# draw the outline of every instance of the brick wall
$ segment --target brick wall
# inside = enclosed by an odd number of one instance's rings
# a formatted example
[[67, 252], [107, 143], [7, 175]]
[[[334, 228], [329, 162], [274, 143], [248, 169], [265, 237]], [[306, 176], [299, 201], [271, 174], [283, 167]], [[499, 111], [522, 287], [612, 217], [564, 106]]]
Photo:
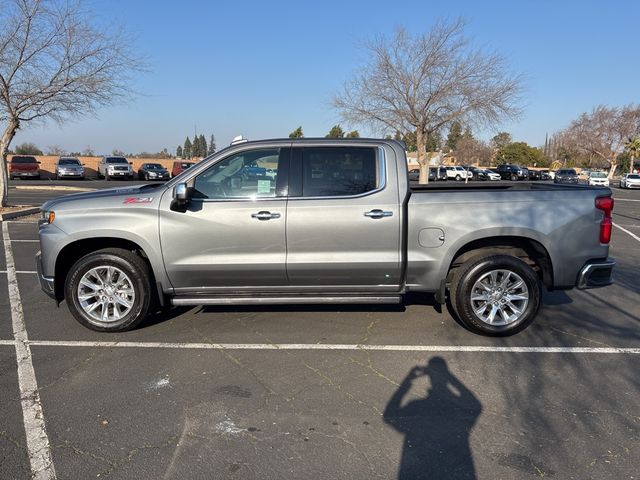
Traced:
[[[55, 178], [55, 165], [59, 158], [58, 156], [34, 156], [40, 162], [40, 172], [42, 178]], [[162, 165], [171, 173], [173, 163], [177, 159], [157, 159], [151, 158], [139, 159], [133, 158], [128, 160], [133, 163], [134, 173], [137, 173], [139, 167], [144, 163], [158, 163]], [[78, 157], [80, 161], [85, 167], [85, 176], [89, 178], [96, 178], [98, 164], [103, 157]], [[9, 163], [13, 155], [8, 155], [8, 161]], [[193, 162], [198, 160], [189, 160]]]

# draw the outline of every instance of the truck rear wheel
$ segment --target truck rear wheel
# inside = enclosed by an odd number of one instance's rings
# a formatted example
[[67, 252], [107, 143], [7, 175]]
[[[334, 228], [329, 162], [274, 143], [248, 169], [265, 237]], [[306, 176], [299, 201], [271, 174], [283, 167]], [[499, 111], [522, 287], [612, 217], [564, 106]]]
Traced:
[[466, 327], [475, 332], [490, 336], [508, 336], [523, 330], [535, 319], [541, 303], [541, 284], [536, 272], [528, 265], [518, 258], [507, 255], [494, 254], [475, 257], [463, 264], [454, 275], [450, 289], [451, 303], [459, 319]]
[[90, 253], [79, 259], [70, 269], [65, 284], [65, 298], [70, 311], [81, 324], [95, 331], [115, 332], [129, 330], [138, 325], [146, 316], [151, 303], [151, 290], [149, 270], [146, 263], [139, 257], [130, 251], [117, 248], [107, 248]]

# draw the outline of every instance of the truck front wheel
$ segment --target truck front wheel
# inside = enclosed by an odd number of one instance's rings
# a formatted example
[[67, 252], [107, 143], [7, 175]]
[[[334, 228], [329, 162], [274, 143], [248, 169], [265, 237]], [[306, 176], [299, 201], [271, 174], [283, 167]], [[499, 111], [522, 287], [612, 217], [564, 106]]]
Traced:
[[65, 297], [70, 311], [81, 324], [93, 330], [114, 332], [129, 330], [138, 325], [146, 316], [151, 302], [151, 290], [149, 270], [146, 263], [138, 256], [130, 251], [117, 248], [107, 248], [90, 253], [79, 259], [70, 269], [65, 284]]
[[505, 336], [512, 335], [526, 328], [534, 319], [540, 307], [541, 301], [541, 283], [535, 271], [520, 259], [512, 256], [495, 254], [475, 257], [463, 264], [454, 274], [450, 290], [452, 306], [461, 322], [472, 331], [490, 336]]

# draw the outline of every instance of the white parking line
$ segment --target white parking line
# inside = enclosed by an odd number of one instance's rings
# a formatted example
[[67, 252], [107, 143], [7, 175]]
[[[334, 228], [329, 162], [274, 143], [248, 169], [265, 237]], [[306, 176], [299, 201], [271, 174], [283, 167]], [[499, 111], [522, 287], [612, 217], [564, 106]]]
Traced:
[[182, 343], [160, 342], [131, 342], [121, 341], [117, 342], [95, 341], [63, 341], [31, 340], [28, 345], [38, 346], [61, 347], [118, 348], [154, 348], [208, 350], [334, 350], [357, 351], [426, 352], [515, 353], [561, 353], [584, 354], [592, 353], [599, 354], [640, 354], [640, 348], [604, 347], [525, 347], [468, 346], [430, 345], [371, 345], [349, 344], [252, 344], [218, 343]]
[[623, 201], [636, 202], [640, 202], [640, 199], [632, 199], [624, 198], [614, 197], [615, 202]]
[[10, 238], [7, 223], [3, 223], [2, 227], [8, 282], [8, 288], [17, 364], [18, 379], [26, 438], [27, 448], [33, 479], [56, 479], [56, 474], [52, 460], [49, 441], [46, 431], [44, 417], [34, 370], [19, 290]]
[[40, 241], [38, 240], [11, 240], [12, 243], [37, 243]]
[[636, 240], [640, 242], [640, 237], [636, 235], [630, 231], [614, 223], [613, 226], [621, 230], [626, 233], [632, 237]]
[[[19, 271], [17, 270], [13, 272], [16, 274], [35, 274], [38, 272], [36, 271], [25, 271], [23, 270]], [[6, 270], [0, 270], [0, 273], [8, 273], [8, 271]]]

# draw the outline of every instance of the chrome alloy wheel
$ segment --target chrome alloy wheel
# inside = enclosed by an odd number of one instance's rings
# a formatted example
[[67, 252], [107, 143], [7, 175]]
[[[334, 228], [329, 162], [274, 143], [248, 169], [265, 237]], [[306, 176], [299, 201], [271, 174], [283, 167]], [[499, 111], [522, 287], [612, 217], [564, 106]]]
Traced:
[[523, 314], [529, 302], [529, 292], [525, 281], [517, 274], [511, 271], [499, 269], [487, 272], [478, 279], [473, 286], [471, 293], [471, 306], [476, 316], [486, 324], [498, 326], [508, 325], [518, 320]]
[[77, 290], [77, 297], [80, 305], [85, 314], [91, 319], [101, 323], [117, 322], [130, 312], [135, 302], [135, 293], [132, 281], [123, 271], [116, 267], [106, 265], [93, 268], [86, 272], [79, 282]]

